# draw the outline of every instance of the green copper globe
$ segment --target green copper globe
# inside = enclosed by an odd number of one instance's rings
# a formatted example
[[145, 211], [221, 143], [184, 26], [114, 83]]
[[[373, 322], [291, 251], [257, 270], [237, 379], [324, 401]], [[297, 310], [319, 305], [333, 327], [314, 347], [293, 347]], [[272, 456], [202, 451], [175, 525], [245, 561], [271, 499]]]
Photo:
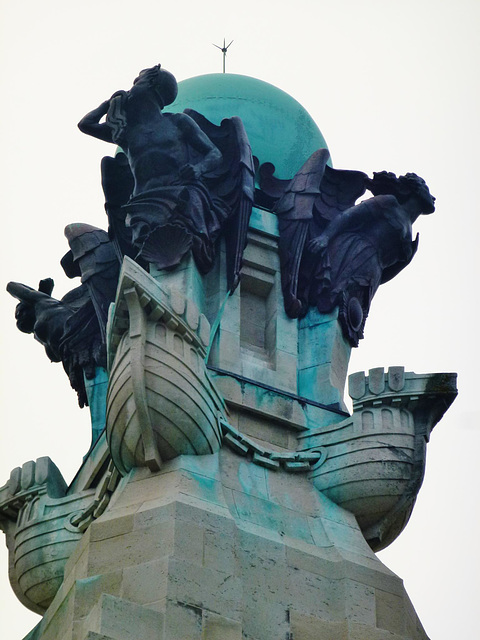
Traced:
[[187, 79], [179, 82], [177, 99], [164, 110], [178, 113], [189, 107], [199, 112], [215, 124], [219, 125], [222, 119], [238, 115], [242, 120], [248, 135], [253, 153], [261, 163], [270, 162], [276, 166], [275, 175], [279, 178], [291, 178], [315, 150], [328, 147], [318, 127], [305, 109], [287, 93], [268, 83], [252, 77], [234, 74], [208, 74]]

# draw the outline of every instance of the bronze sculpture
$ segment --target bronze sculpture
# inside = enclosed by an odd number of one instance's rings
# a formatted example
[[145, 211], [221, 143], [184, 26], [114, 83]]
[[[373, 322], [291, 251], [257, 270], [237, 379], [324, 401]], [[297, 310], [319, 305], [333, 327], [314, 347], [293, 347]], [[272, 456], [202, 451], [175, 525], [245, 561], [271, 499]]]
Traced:
[[428, 214], [434, 211], [434, 200], [422, 178], [411, 172], [398, 178], [391, 172], [374, 173], [374, 178], [368, 181], [368, 188], [375, 196], [349, 209], [332, 221], [320, 236], [310, 241], [307, 250], [316, 257], [310, 285], [310, 303], [316, 305], [320, 312], [329, 313], [338, 305], [340, 309], [339, 317], [346, 336], [354, 346], [358, 345], [358, 339], [363, 337], [363, 329], [372, 298], [380, 285], [390, 280], [409, 264], [417, 250], [418, 236], [412, 240], [412, 224], [422, 214]]
[[[115, 159], [103, 159], [102, 178], [107, 198], [107, 211], [110, 217], [110, 226], [120, 252], [145, 263], [155, 263], [158, 268], [174, 268], [191, 249], [198, 268], [203, 275], [213, 266], [216, 241], [227, 227], [239, 241], [226, 240], [229, 255], [229, 287], [236, 286], [253, 198], [253, 162], [247, 137], [240, 119], [235, 117], [224, 120], [220, 126], [214, 125], [193, 110], [186, 113], [163, 113], [163, 108], [173, 102], [177, 93], [177, 84], [173, 75], [158, 65], [141, 72], [129, 91], [119, 91], [82, 119], [79, 124], [80, 131], [106, 141], [119, 145], [125, 154], [127, 162], [119, 156]], [[99, 123], [104, 115], [107, 121]]]
[[[252, 204], [272, 211], [278, 216], [281, 275], [285, 311], [290, 318], [303, 317], [313, 305], [326, 315], [338, 307], [338, 317], [345, 337], [353, 347], [359, 344], [372, 298], [380, 284], [392, 278], [412, 260], [419, 239], [412, 240], [411, 225], [419, 214], [434, 211], [434, 202], [423, 180], [413, 173], [399, 178], [387, 172], [375, 173], [373, 180], [361, 171], [336, 170], [329, 166], [329, 150], [316, 150], [291, 180], [277, 180], [273, 164], [263, 164], [258, 171], [260, 188], [254, 188], [255, 166], [245, 129], [239, 117], [224, 118], [219, 127], [189, 108], [182, 113], [163, 113], [163, 109], [175, 100], [178, 85], [173, 75], [158, 65], [140, 72], [130, 91], [117, 91], [78, 123], [82, 132], [122, 147], [115, 157], [104, 157], [101, 166], [105, 205], [109, 221], [109, 233], [88, 225], [69, 225], [65, 231], [72, 250], [61, 260], [68, 277], [82, 276], [82, 284], [59, 301], [50, 297], [54, 282], [42, 281], [39, 292], [18, 283], [10, 283], [7, 290], [21, 301], [16, 311], [18, 328], [37, 337], [53, 361], [62, 361], [82, 407], [87, 401], [83, 377], [93, 378], [96, 366], [105, 366], [105, 332], [109, 304], [115, 300], [120, 265], [125, 255], [135, 260], [146, 270], [151, 262], [161, 269], [174, 269], [190, 251], [201, 275], [207, 274], [215, 262], [220, 237], [225, 238], [227, 287], [231, 294], [238, 284]], [[355, 205], [368, 188], [375, 197]]]
[[[119, 91], [80, 121], [79, 128], [87, 134], [121, 146], [123, 152], [102, 159], [102, 182], [109, 221], [109, 233], [86, 224], [68, 225], [65, 231], [71, 249], [60, 261], [68, 277], [81, 276], [82, 283], [59, 300], [52, 298], [53, 279], [41, 280], [39, 291], [15, 281], [8, 284], [7, 290], [20, 301], [16, 310], [17, 326], [21, 331], [34, 334], [52, 361], [62, 362], [81, 407], [88, 405], [84, 378], [94, 379], [96, 367], [106, 368], [106, 326], [109, 306], [115, 299], [121, 262], [126, 254], [146, 269], [150, 261], [160, 268], [173, 269], [190, 250], [201, 274], [207, 273], [213, 265], [220, 235], [225, 235], [227, 284], [230, 293], [237, 287], [254, 194], [254, 167], [249, 142], [240, 119], [235, 117], [224, 120], [217, 127], [195, 111], [162, 114], [162, 109], [176, 98], [177, 84], [173, 75], [157, 65], [141, 72], [129, 91]], [[99, 123], [104, 115], [107, 121]]]
[[[321, 313], [330, 313], [338, 306], [340, 322], [345, 336], [352, 346], [358, 346], [372, 299], [379, 286], [399, 273], [411, 260], [416, 251], [418, 239], [412, 240], [412, 224], [420, 214], [434, 212], [434, 201], [424, 180], [411, 172], [398, 178], [391, 172], [374, 173], [373, 180], [360, 171], [335, 170], [328, 165], [329, 153], [325, 148], [314, 153], [291, 180], [280, 180], [273, 177], [274, 167], [268, 164], [260, 166], [260, 181], [263, 199], [279, 217], [279, 243], [285, 311], [290, 318], [303, 317], [311, 306], [316, 306]], [[356, 201], [368, 189], [375, 196], [356, 205]]]
[[38, 291], [21, 283], [11, 282], [7, 285], [8, 292], [20, 301], [16, 308], [17, 327], [23, 332], [30, 333], [43, 345], [50, 360], [54, 362], [62, 362], [72, 387], [77, 393], [80, 408], [88, 405], [84, 376], [88, 379], [94, 379], [96, 367], [106, 367], [106, 337], [105, 332], [109, 304], [114, 301], [120, 266], [112, 245], [105, 231], [86, 224], [71, 224], [64, 231], [71, 249], [62, 259], [61, 263], [67, 276], [71, 278], [81, 276], [82, 283], [58, 300], [51, 296], [54, 284], [51, 278], [41, 280]]

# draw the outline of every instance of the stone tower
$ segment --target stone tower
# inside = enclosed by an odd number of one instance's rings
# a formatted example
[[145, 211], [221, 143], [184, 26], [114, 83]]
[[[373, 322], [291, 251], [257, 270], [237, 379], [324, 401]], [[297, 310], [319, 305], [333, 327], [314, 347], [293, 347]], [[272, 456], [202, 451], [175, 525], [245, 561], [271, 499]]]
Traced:
[[[239, 286], [228, 296], [224, 240], [219, 240], [219, 256], [210, 272], [202, 276], [190, 252], [175, 269], [142, 266], [125, 256], [107, 326], [108, 373], [100, 367], [86, 386], [94, 429], [102, 431], [69, 488], [48, 457], [17, 467], [0, 493], [0, 514], [11, 557], [10, 582], [20, 600], [44, 618], [24, 640], [419, 640], [427, 637], [400, 580], [374, 554], [396, 538], [407, 522], [423, 477], [426, 445], [432, 429], [456, 396], [453, 374], [413, 374], [398, 366], [350, 375], [349, 389], [354, 411], [350, 416], [343, 401], [351, 345], [339, 321], [339, 310], [324, 314], [312, 307], [301, 320], [288, 317], [284, 309], [277, 215], [255, 200], [250, 221]], [[322, 135], [305, 110], [291, 97], [264, 82], [241, 76], [217, 74], [184, 80], [171, 113], [192, 107], [218, 126], [223, 118], [240, 116], [258, 164], [273, 163], [279, 179], [291, 179], [315, 150], [327, 147]]]

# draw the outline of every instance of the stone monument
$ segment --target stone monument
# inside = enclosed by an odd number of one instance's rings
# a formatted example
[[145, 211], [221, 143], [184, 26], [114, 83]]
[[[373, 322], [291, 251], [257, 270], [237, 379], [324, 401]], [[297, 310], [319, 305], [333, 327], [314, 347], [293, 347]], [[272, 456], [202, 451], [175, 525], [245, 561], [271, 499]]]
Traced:
[[[100, 162], [109, 232], [84, 224], [70, 224], [65, 231], [70, 249], [61, 261], [66, 274], [82, 282], [59, 301], [52, 297], [53, 280], [42, 280], [38, 289], [10, 282], [7, 290], [17, 298], [17, 327], [42, 342], [50, 359], [62, 363], [82, 406], [90, 406], [93, 442], [69, 488], [48, 456], [14, 469], [0, 492], [0, 522], [9, 548], [11, 585], [21, 603], [44, 617], [24, 640], [419, 640], [427, 638], [401, 582], [374, 554], [398, 537], [410, 517], [424, 474], [426, 446], [432, 430], [456, 396], [455, 374], [416, 374], [398, 366], [350, 375], [347, 385], [354, 412], [350, 415], [343, 401], [350, 352], [361, 340], [373, 294], [410, 262], [418, 246], [411, 229], [418, 215], [434, 212], [434, 201], [424, 181], [413, 173], [401, 177], [382, 171], [370, 177], [360, 171], [333, 169], [324, 137], [304, 109], [290, 96], [263, 81], [227, 73], [202, 76], [179, 83], [159, 65], [141, 72], [129, 91], [119, 91], [79, 121], [80, 130], [117, 146], [116, 153]], [[358, 202], [368, 189], [373, 197]]]

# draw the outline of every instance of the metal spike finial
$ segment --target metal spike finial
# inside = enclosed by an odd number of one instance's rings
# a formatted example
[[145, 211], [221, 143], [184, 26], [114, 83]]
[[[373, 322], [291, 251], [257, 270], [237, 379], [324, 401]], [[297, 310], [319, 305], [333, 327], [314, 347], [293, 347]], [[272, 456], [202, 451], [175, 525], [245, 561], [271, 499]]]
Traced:
[[220, 46], [213, 43], [211, 44], [217, 48], [221, 50], [223, 54], [223, 73], [225, 73], [225, 63], [227, 51], [233, 42], [233, 39], [226, 47], [225, 41], [225, 37], [223, 40], [223, 47]]

